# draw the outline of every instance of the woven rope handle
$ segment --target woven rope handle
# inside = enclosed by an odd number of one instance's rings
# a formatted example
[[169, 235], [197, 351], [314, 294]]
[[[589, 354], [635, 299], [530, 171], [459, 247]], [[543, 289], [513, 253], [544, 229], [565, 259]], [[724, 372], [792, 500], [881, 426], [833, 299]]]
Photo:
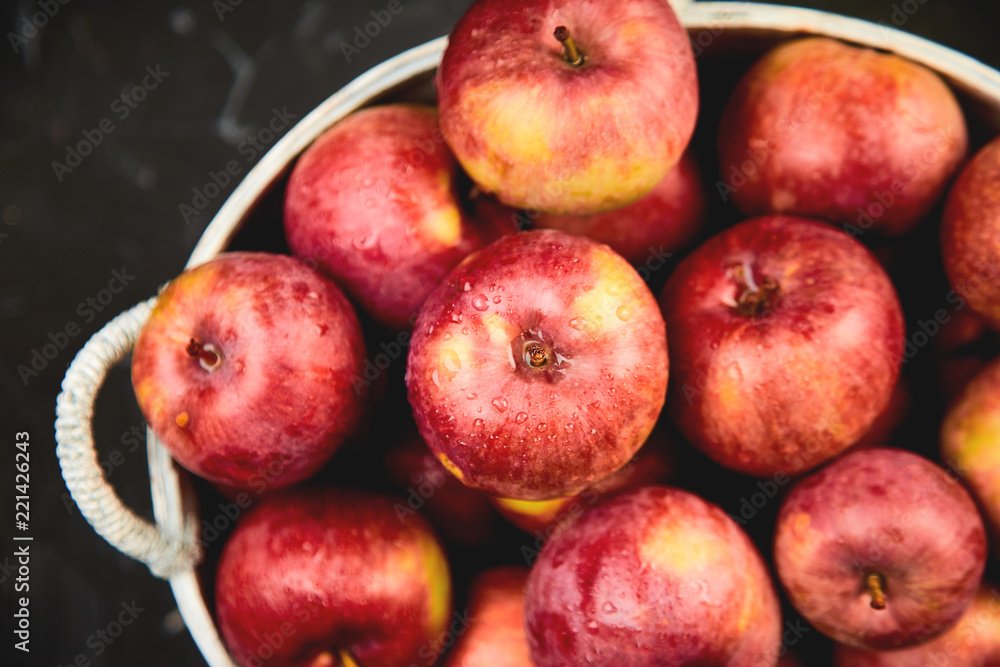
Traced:
[[56, 408], [56, 451], [67, 487], [82, 514], [100, 535], [121, 552], [146, 564], [155, 576], [166, 580], [175, 574], [192, 569], [201, 557], [196, 542], [167, 534], [158, 526], [138, 516], [124, 505], [104, 476], [98, 461], [92, 430], [92, 420], [96, 396], [109, 370], [129, 353], [156, 300], [155, 297], [115, 317], [91, 338], [74, 358], [63, 381]]

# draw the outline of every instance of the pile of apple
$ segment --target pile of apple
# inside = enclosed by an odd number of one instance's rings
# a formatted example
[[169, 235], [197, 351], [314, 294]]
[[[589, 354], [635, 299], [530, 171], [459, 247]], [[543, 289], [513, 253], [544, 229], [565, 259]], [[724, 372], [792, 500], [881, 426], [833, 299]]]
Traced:
[[[708, 198], [690, 143], [699, 114], [698, 74], [687, 35], [664, 0], [477, 1], [457, 24], [436, 76], [437, 107], [391, 103], [356, 111], [331, 128], [298, 158], [284, 192], [284, 234], [291, 253], [235, 251], [186, 272], [165, 288], [135, 347], [132, 370], [137, 399], [148, 422], [179, 463], [246, 508], [217, 561], [214, 599], [219, 627], [236, 663], [319, 667], [516, 666], [774, 665], [790, 658], [784, 603], [835, 644], [838, 665], [1000, 665], [1000, 593], [983, 582], [989, 530], [1000, 529], [1000, 362], [962, 367], [951, 379], [975, 377], [960, 391], [905, 386], [899, 371], [912, 355], [897, 287], [883, 263], [907, 264], [912, 235], [930, 228], [952, 289], [923, 335], [960, 349], [1000, 327], [1000, 138], [969, 158], [969, 131], [955, 95], [933, 72], [898, 57], [821, 38], [788, 40], [761, 57], [731, 91], [717, 128], [718, 190], [728, 207], [750, 217], [704, 239]], [[940, 427], [940, 455], [881, 446], [906, 412], [907, 394], [955, 394]], [[780, 510], [758, 519], [754, 538], [716, 503], [726, 487], [753, 477]], [[669, 256], [673, 269], [657, 297], [644, 279]], [[498, 513], [533, 537], [494, 525]]]

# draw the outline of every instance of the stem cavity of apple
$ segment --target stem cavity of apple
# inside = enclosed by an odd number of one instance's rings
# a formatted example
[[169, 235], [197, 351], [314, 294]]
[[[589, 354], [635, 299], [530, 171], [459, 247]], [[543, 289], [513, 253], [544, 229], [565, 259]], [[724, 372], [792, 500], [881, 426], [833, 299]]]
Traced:
[[880, 610], [884, 610], [887, 606], [884, 589], [885, 583], [884, 578], [880, 573], [874, 572], [870, 572], [865, 575], [864, 582], [871, 599], [870, 605], [873, 609]]
[[737, 285], [738, 293], [735, 299], [726, 302], [740, 314], [749, 317], [757, 317], [772, 309], [781, 296], [780, 285], [773, 279], [766, 276], [761, 279], [759, 285], [754, 276], [752, 268], [747, 261], [730, 268], [730, 274]]
[[554, 36], [564, 47], [563, 59], [571, 66], [578, 67], [584, 63], [584, 56], [578, 49], [574, 41], [570, 35], [567, 27], [560, 25], [554, 30]]
[[548, 364], [549, 358], [548, 351], [544, 345], [534, 340], [525, 342], [523, 349], [523, 357], [525, 362], [530, 366], [534, 368], [543, 368]]
[[550, 383], [562, 382], [572, 364], [572, 359], [561, 353], [558, 346], [540, 329], [528, 328], [510, 341], [507, 350], [510, 369], [526, 381], [544, 381]]
[[188, 355], [192, 357], [197, 357], [203, 369], [209, 372], [213, 372], [221, 367], [223, 362], [222, 355], [218, 348], [211, 343], [203, 344], [192, 336], [185, 349]]

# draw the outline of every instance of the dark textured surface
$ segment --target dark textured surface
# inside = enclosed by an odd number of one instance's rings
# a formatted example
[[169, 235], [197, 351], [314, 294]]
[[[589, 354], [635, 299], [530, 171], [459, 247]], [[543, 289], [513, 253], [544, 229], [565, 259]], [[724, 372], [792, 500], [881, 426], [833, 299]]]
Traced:
[[[204, 663], [179, 618], [169, 587], [97, 537], [68, 501], [55, 458], [53, 424], [55, 398], [65, 368], [84, 341], [114, 315], [146, 297], [179, 272], [207, 223], [236, 183], [233, 178], [198, 216], [182, 216], [180, 204], [193, 205], [193, 188], [201, 189], [233, 159], [243, 176], [269, 144], [261, 133], [279, 111], [298, 119], [345, 83], [389, 56], [449, 31], [468, 1], [402, 0], [402, 11], [348, 62], [340, 45], [388, 4], [382, 0], [358, 2], [201, 0], [186, 5], [156, 0], [136, 3], [78, 0], [33, 0], [3, 4], [4, 41], [0, 46], [0, 336], [3, 352], [0, 370], [0, 478], [5, 499], [13, 496], [14, 433], [31, 433], [31, 654], [13, 651], [14, 572], [0, 569], [3, 603], [0, 619], [3, 664], [54, 665], [196, 665]], [[798, 3], [898, 25], [1000, 67], [1000, 7], [995, 3], [935, 0], [815, 1]], [[100, 398], [95, 422], [101, 459], [126, 504], [151, 515], [142, 420], [132, 398], [127, 369], [114, 370]], [[692, 479], [688, 486], [703, 494], [714, 488], [733, 487], [730, 511], [737, 511], [741, 493], [754, 493], [753, 481], [722, 473], [716, 481]], [[71, 172], [54, 173], [53, 161], [66, 162], [67, 147], [91, 135], [102, 140]], [[111, 644], [97, 637], [132, 601], [143, 611]], [[23, 17], [40, 12], [44, 4], [54, 14], [36, 35], [27, 30], [16, 54], [8, 34], [24, 29]], [[5, 500], [0, 564], [13, 563], [14, 503]], [[147, 77], [147, 68], [167, 73], [131, 108], [120, 96]], [[806, 664], [820, 664], [829, 647], [811, 632], [797, 646], [811, 652]], [[48, 345], [51, 358], [36, 374], [22, 377], [17, 370]], [[765, 547], [768, 531], [759, 528], [778, 508], [771, 502], [750, 534]], [[921, 311], [921, 297], [903, 294], [905, 307]], [[924, 430], [920, 451], [933, 449], [933, 436]], [[932, 281], [935, 301], [946, 291]], [[694, 471], [711, 469], [702, 461], [693, 461]]]

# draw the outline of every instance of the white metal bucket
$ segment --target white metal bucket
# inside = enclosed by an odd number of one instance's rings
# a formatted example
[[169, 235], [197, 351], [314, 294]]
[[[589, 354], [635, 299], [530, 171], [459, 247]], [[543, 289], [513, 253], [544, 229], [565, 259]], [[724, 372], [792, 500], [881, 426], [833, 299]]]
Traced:
[[[201, 521], [192, 490], [186, 482], [186, 472], [178, 468], [153, 432], [148, 432], [148, 457], [155, 522], [155, 526], [126, 509], [103, 477], [94, 446], [91, 424], [95, 396], [108, 370], [129, 352], [148, 315], [155, 297], [116, 317], [89, 340], [68, 369], [57, 404], [56, 434], [57, 452], [67, 486], [86, 519], [117, 549], [147, 564], [155, 575], [170, 581], [182, 617], [209, 665], [213, 667], [235, 667], [221, 641], [195, 572], [201, 555], [195, 538]], [[961, 96], [967, 114], [990, 134], [1000, 132], [1000, 72], [956, 51], [890, 27], [815, 10], [747, 2], [680, 2], [673, 2], [696, 47], [707, 52], [724, 50], [737, 44], [755, 44], [759, 51], [781, 40], [800, 35], [823, 35], [896, 53], [927, 66], [942, 75]], [[205, 231], [189, 259], [188, 268], [206, 262], [225, 249], [254, 206], [283, 175], [298, 155], [329, 126], [392, 89], [435, 70], [447, 43], [444, 36], [403, 53], [366, 72], [322, 103], [275, 144], [234, 190]]]

